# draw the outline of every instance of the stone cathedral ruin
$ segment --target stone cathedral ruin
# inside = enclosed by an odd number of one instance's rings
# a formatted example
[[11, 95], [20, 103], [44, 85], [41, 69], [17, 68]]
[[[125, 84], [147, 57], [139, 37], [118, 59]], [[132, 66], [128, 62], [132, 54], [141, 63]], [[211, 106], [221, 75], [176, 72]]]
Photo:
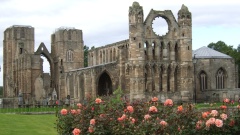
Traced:
[[[94, 97], [112, 94], [114, 90], [120, 87], [129, 99], [135, 99], [148, 98], [155, 96], [162, 100], [169, 98], [173, 99], [174, 101], [189, 102], [194, 100], [201, 101], [215, 97], [219, 100], [225, 97], [238, 98], [240, 93], [237, 87], [237, 69], [234, 63], [234, 59], [226, 55], [206, 47], [193, 51], [192, 48], [192, 14], [184, 4], [178, 12], [177, 21], [171, 10], [167, 10], [161, 11], [152, 9], [144, 20], [143, 8], [138, 2], [134, 2], [129, 8], [129, 39], [124, 40], [96, 48], [91, 49], [88, 54], [88, 67], [84, 67], [84, 53], [83, 49], [84, 43], [83, 34], [82, 30], [71, 28], [59, 28], [56, 32], [51, 35], [51, 52], [48, 51], [44, 43], [41, 43], [37, 50], [34, 49], [34, 28], [30, 26], [21, 26], [15, 25], [6, 29], [4, 33], [4, 97], [15, 97], [22, 96], [24, 102], [34, 102], [49, 98], [63, 101], [67, 98], [77, 102], [84, 100], [89, 95]], [[168, 32], [161, 36], [156, 34], [152, 27], [153, 20], [159, 17], [165, 19], [168, 25]], [[43, 72], [43, 61], [41, 55], [47, 58], [50, 65], [50, 74]], [[194, 64], [193, 58], [198, 61]]]

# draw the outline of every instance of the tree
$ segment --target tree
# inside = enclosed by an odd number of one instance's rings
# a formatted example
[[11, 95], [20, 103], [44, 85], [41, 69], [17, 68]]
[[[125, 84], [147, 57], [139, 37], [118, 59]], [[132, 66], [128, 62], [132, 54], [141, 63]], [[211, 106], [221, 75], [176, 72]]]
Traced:
[[88, 57], [89, 47], [85, 45], [84, 46], [84, 67], [87, 67], [88, 65]]

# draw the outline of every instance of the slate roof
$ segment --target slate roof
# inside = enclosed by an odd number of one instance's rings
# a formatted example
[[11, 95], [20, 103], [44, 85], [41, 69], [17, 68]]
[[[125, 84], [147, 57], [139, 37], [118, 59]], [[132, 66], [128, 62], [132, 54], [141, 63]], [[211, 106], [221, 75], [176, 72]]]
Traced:
[[195, 54], [195, 58], [221, 58], [226, 59], [233, 58], [227, 55], [212, 49], [205, 46], [202, 47], [196, 50], [193, 50], [192, 55], [193, 58]]

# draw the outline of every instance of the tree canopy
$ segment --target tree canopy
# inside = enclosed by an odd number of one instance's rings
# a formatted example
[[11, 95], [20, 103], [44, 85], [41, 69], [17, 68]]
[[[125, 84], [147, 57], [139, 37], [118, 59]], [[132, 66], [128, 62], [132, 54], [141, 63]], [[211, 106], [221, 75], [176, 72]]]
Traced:
[[87, 67], [88, 65], [88, 55], [89, 47], [85, 45], [84, 46], [84, 67]]

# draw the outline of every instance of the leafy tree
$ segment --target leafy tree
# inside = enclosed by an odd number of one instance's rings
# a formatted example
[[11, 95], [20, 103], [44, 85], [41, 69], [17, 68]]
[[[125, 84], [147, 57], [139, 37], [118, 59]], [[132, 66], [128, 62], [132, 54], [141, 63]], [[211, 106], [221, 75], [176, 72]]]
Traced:
[[[239, 65], [238, 66], [238, 78], [240, 79], [239, 75], [240, 77], [240, 43], [237, 48], [238, 49], [233, 48], [233, 46], [232, 45], [228, 45], [224, 42], [223, 41], [219, 41], [216, 43], [210, 43], [208, 46], [208, 47], [220, 52], [224, 53], [225, 54], [230, 56], [235, 59], [235, 64]], [[240, 83], [240, 80], [239, 81]]]
[[85, 45], [84, 46], [84, 67], [87, 67], [88, 65], [88, 57], [89, 47]]
[[0, 86], [0, 98], [3, 94], [3, 88], [4, 87]]

